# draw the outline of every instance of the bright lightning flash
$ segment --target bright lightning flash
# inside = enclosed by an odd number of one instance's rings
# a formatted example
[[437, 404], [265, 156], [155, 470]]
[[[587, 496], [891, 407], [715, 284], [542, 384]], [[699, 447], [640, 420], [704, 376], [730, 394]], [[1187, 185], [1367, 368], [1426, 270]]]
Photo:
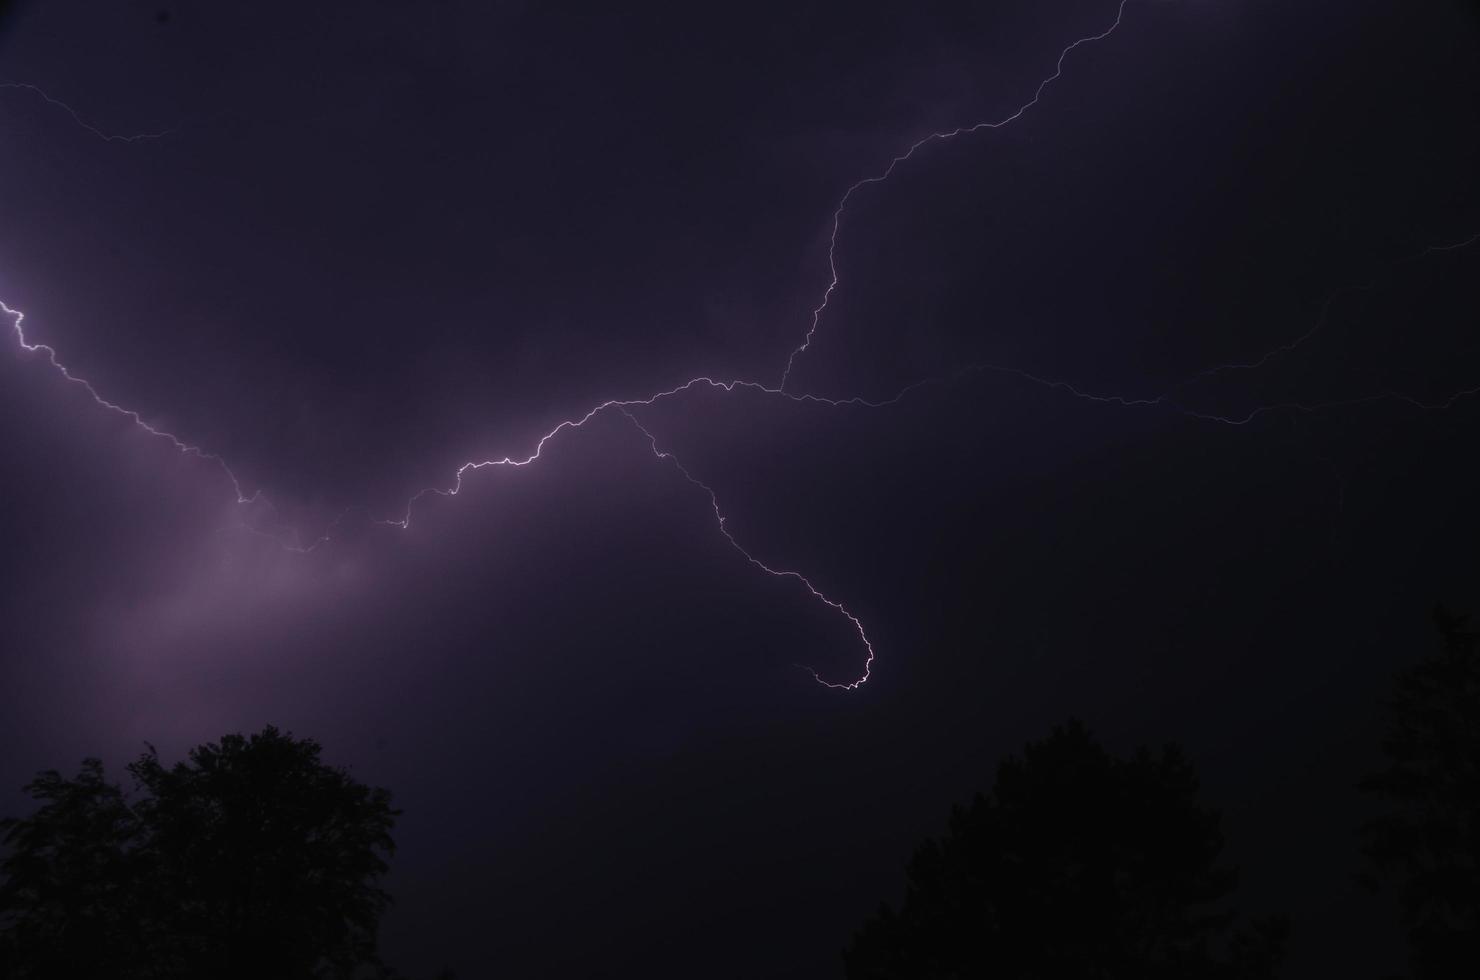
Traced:
[[[1281, 410], [1308, 412], [1391, 398], [1425, 408], [1443, 408], [1468, 395], [1480, 393], [1480, 386], [1455, 393], [1446, 401], [1430, 405], [1400, 393], [1384, 392], [1362, 398], [1310, 405], [1294, 402], [1259, 407], [1240, 418], [1196, 412], [1171, 401], [1172, 394], [1200, 379], [1225, 371], [1253, 370], [1299, 346], [1320, 330], [1338, 293], [1329, 298], [1313, 328], [1250, 363], [1221, 365], [1201, 371], [1154, 398], [1136, 398], [1088, 393], [1064, 381], [1048, 379], [1015, 368], [980, 364], [965, 368], [950, 378], [929, 378], [907, 386], [888, 399], [875, 401], [857, 397], [836, 399], [786, 390], [797, 359], [808, 350], [832, 297], [841, 284], [835, 257], [844, 214], [852, 198], [865, 187], [883, 184], [924, 146], [1007, 126], [1038, 105], [1050, 85], [1062, 77], [1068, 56], [1080, 47], [1109, 38], [1122, 25], [1128, 0], [1119, 0], [1113, 21], [1101, 32], [1076, 39], [1059, 52], [1052, 73], [1038, 83], [1030, 99], [1003, 118], [932, 133], [911, 144], [878, 173], [849, 185], [833, 210], [828, 252], [829, 278], [802, 342], [790, 352], [776, 387], [745, 379], [724, 381], [702, 376], [642, 397], [607, 400], [543, 433], [527, 455], [467, 462], [458, 467], [451, 487], [422, 489], [410, 497], [400, 518], [378, 520], [377, 524], [409, 529], [416, 504], [428, 495], [457, 496], [467, 474], [490, 467], [526, 467], [540, 459], [547, 444], [564, 433], [580, 428], [607, 411], [618, 411], [638, 430], [656, 459], [672, 464], [683, 478], [707, 495], [719, 533], [748, 563], [771, 576], [796, 582], [815, 600], [845, 619], [856, 634], [866, 654], [860, 674], [848, 682], [828, 681], [810, 667], [804, 667], [820, 685], [854, 691], [869, 680], [876, 652], [862, 622], [841, 602], [824, 593], [800, 572], [772, 567], [752, 554], [733, 535], [715, 489], [701, 480], [671, 452], [662, 448], [634, 411], [697, 389], [708, 388], [731, 392], [737, 388], [798, 402], [837, 407], [880, 408], [891, 406], [922, 387], [946, 383], [969, 374], [993, 372], [1006, 374], [1083, 399], [1129, 407], [1166, 407], [1200, 420], [1241, 426], [1264, 414]], [[66, 381], [81, 386], [100, 407], [126, 417], [150, 436], [168, 441], [179, 452], [218, 465], [231, 484], [239, 505], [265, 501], [260, 489], [249, 495], [224, 459], [146, 422], [138, 412], [104, 398], [90, 382], [71, 373], [52, 346], [28, 341], [23, 328], [24, 314], [0, 302], [0, 311], [12, 318], [15, 337], [22, 350], [41, 355]], [[109, 134], [90, 124], [69, 105], [26, 83], [5, 82], [0, 88], [26, 91], [65, 111], [78, 125], [104, 141], [129, 143], [160, 138], [169, 131], [123, 136]], [[342, 513], [319, 538], [307, 545], [279, 543], [293, 551], [309, 553], [329, 541], [347, 515]], [[1478, 234], [1462, 243], [1428, 248], [1422, 255], [1467, 247], [1480, 241]]]

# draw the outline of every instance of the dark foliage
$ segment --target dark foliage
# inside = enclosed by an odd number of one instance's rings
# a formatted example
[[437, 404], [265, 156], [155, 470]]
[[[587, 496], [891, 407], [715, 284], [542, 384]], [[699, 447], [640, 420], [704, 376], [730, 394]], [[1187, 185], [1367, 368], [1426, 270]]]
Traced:
[[1270, 976], [1283, 948], [1285, 925], [1274, 919], [1239, 932], [1225, 903], [1235, 885], [1235, 873], [1217, 862], [1222, 846], [1218, 814], [1197, 803], [1198, 782], [1190, 764], [1171, 746], [1158, 755], [1143, 750], [1127, 761], [1112, 757], [1076, 722], [1001, 764], [992, 794], [953, 810], [945, 837], [921, 845], [909, 865], [906, 897], [898, 912], [886, 906], [864, 928], [844, 955], [848, 977], [941, 980], [948, 978], [1189, 978]]
[[0, 974], [8, 978], [308, 978], [362, 976], [380, 969], [375, 952], [376, 926], [390, 899], [378, 885], [394, 846], [390, 835], [396, 815], [386, 790], [370, 788], [320, 761], [320, 746], [270, 728], [249, 737], [230, 735], [190, 751], [189, 760], [166, 769], [152, 748], [128, 767], [138, 787], [132, 798], [105, 780], [101, 762], [89, 758], [71, 780], [51, 771], [41, 773], [26, 789], [41, 805], [31, 817], [0, 822], [7, 853], [0, 868]]
[[1412, 970], [1420, 979], [1480, 976], [1480, 640], [1464, 619], [1439, 608], [1434, 617], [1442, 639], [1441, 652], [1399, 675], [1384, 747], [1388, 767], [1364, 781], [1364, 788], [1389, 805], [1386, 813], [1366, 825], [1366, 852], [1380, 875], [1399, 887], [1408, 932]]

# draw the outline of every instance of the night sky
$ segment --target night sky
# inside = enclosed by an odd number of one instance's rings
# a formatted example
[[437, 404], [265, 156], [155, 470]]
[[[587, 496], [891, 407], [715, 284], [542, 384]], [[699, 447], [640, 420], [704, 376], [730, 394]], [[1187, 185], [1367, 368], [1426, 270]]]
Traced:
[[[1129, 0], [1113, 34], [1075, 48], [1038, 102], [1006, 126], [931, 142], [847, 199], [833, 253], [840, 279], [785, 392], [882, 401], [927, 378], [888, 408], [800, 401], [775, 391], [827, 288], [834, 211], [845, 192], [931, 133], [1005, 119], [1030, 101], [1069, 44], [1112, 27], [1116, 0], [861, 4], [147, 3], [45, 2], [0, 6], [0, 83], [0, 114], [0, 299], [96, 393], [226, 462], [253, 503], [240, 504], [226, 471], [102, 406], [0, 321], [0, 812], [23, 812], [29, 775], [100, 754], [116, 769], [151, 741], [170, 759], [196, 743], [271, 723], [323, 742], [327, 759], [394, 791], [402, 816], [382, 944], [389, 961], [416, 975], [449, 964], [463, 976], [836, 977], [840, 950], [880, 901], [899, 899], [910, 849], [990, 780], [999, 759], [1075, 715], [1118, 751], [1175, 739], [1195, 760], [1242, 871], [1241, 908], [1293, 917], [1289, 975], [1375, 975], [1402, 965], [1393, 901], [1359, 888], [1359, 777], [1375, 766], [1391, 674], [1432, 650], [1432, 605], [1476, 609], [1480, 526], [1480, 7], [1455, 0]], [[696, 388], [631, 411], [719, 500], [737, 543], [771, 568], [796, 570], [860, 620], [877, 654], [865, 685], [834, 689], [863, 675], [867, 652], [848, 620], [793, 579], [768, 576], [725, 541], [708, 499], [615, 408], [551, 438], [534, 464], [468, 472], [460, 495], [406, 502], [470, 461], [529, 457], [544, 433], [608, 400], [645, 398], [699, 376], [770, 387]]]

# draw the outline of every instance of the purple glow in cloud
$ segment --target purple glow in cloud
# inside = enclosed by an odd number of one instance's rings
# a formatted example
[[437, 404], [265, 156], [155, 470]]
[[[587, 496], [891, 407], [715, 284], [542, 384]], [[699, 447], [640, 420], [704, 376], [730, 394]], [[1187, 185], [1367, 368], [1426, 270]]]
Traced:
[[[893, 159], [881, 174], [861, 180], [847, 189], [835, 209], [829, 251], [830, 279], [802, 344], [788, 358], [779, 387], [771, 388], [756, 382], [738, 380], [721, 382], [705, 377], [695, 377], [676, 387], [635, 399], [611, 399], [600, 403], [578, 418], [563, 421], [540, 437], [531, 453], [519, 459], [513, 456], [465, 463], [457, 469], [453, 485], [447, 488], [425, 488], [411, 497], [401, 518], [378, 520], [380, 524], [409, 529], [414, 504], [427, 495], [455, 496], [461, 490], [465, 473], [495, 466], [526, 467], [540, 458], [546, 444], [563, 432], [579, 428], [609, 409], [620, 409], [647, 438], [656, 457], [673, 462], [685, 478], [708, 493], [720, 533], [751, 563], [772, 576], [797, 579], [815, 598], [850, 621], [867, 653], [862, 673], [852, 682], [830, 683], [811, 670], [817, 682], [833, 688], [856, 689], [868, 680], [875, 652], [860, 620], [839, 602], [826, 596], [799, 572], [771, 568], [743, 548], [729, 532], [715, 490], [695, 478], [674, 455], [658, 448], [655, 438], [628, 410], [635, 406], [648, 406], [701, 385], [732, 391], [737, 386], [802, 401], [837, 406], [880, 407], [890, 405], [933, 378], [908, 386], [891, 399], [875, 403], [861, 398], [832, 399], [787, 393], [784, 389], [796, 356], [808, 348], [821, 314], [838, 283], [834, 254], [843, 210], [851, 196], [864, 185], [882, 183], [925, 143], [1004, 126], [1019, 118], [1040, 99], [1046, 87], [1061, 76], [1067, 55], [1082, 44], [1106, 38], [1120, 26], [1127, 0], [1120, 0], [1113, 23], [1104, 32], [1075, 40], [1060, 52], [1053, 73], [1039, 83], [1032, 98], [1010, 116], [993, 122], [981, 122], [923, 138]], [[23, 332], [23, 314], [0, 303], [0, 309], [13, 318], [17, 342], [27, 351], [45, 354], [50, 364], [68, 381], [81, 385], [100, 406], [127, 417], [151, 435], [170, 441], [180, 452], [216, 463], [229, 479], [240, 505], [264, 499], [260, 490], [248, 496], [225, 460], [145, 422], [138, 413], [102, 397], [91, 383], [71, 373], [51, 346], [28, 343]], [[85, 121], [73, 108], [33, 85], [8, 82], [2, 87], [29, 91], [67, 112], [77, 124], [105, 141], [132, 142], [164, 136], [165, 132], [122, 137], [108, 134]], [[345, 515], [339, 516], [321, 536], [307, 546], [284, 544], [294, 551], [308, 552], [331, 540], [333, 531]]]
[[[803, 573], [769, 566], [741, 545], [731, 533], [716, 490], [695, 476], [673, 453], [660, 447], [656, 437], [632, 412], [704, 387], [731, 392], [738, 388], [801, 403], [838, 407], [880, 408], [892, 405], [924, 386], [947, 383], [951, 378], [930, 378], [907, 385], [890, 398], [872, 401], [861, 397], [833, 398], [790, 391], [787, 387], [797, 360], [808, 349], [840, 281], [836, 256], [844, 212], [854, 195], [867, 186], [884, 183], [925, 145], [1011, 125], [1042, 100], [1047, 89], [1062, 77], [1069, 54], [1082, 46], [1109, 38], [1122, 25], [1128, 0], [1119, 0], [1111, 23], [1103, 31], [1076, 39], [1059, 51], [1051, 74], [1039, 81], [1030, 98], [1006, 117], [928, 134], [894, 156], [880, 172], [849, 185], [833, 209], [827, 256], [829, 277], [802, 341], [789, 353], [776, 386], [749, 380], [718, 380], [705, 376], [694, 377], [676, 386], [639, 397], [609, 399], [561, 422], [539, 437], [527, 455], [467, 461], [457, 468], [450, 487], [426, 487], [410, 496], [400, 517], [376, 520], [377, 525], [410, 529], [416, 504], [429, 495], [458, 496], [468, 473], [492, 467], [526, 467], [540, 459], [548, 442], [611, 410], [619, 411], [639, 430], [656, 458], [672, 463], [683, 477], [707, 494], [719, 533], [751, 564], [771, 576], [798, 581], [813, 598], [847, 620], [857, 634], [866, 654], [860, 675], [848, 682], [827, 681], [811, 668], [806, 668], [820, 685], [853, 691], [870, 679], [876, 651], [861, 621], [844, 604], [821, 591]], [[1431, 405], [1392, 391], [1341, 401], [1313, 404], [1291, 402], [1257, 407], [1241, 418], [1192, 411], [1169, 400], [1176, 391], [1198, 380], [1225, 371], [1256, 369], [1306, 342], [1321, 329], [1340, 290], [1328, 299], [1312, 329], [1247, 364], [1223, 364], [1197, 373], [1153, 399], [1091, 394], [1063, 381], [1049, 379], [1010, 367], [975, 364], [952, 377], [988, 371], [1008, 374], [1083, 399], [1129, 407], [1165, 406], [1195, 419], [1241, 426], [1264, 414], [1280, 410], [1308, 412], [1385, 399], [1400, 399], [1424, 408], [1441, 408], [1478, 391], [1480, 387], [1460, 391], [1444, 402]], [[178, 451], [218, 466], [229, 482], [238, 504], [270, 503], [259, 488], [248, 495], [226, 460], [144, 420], [139, 413], [103, 397], [90, 382], [71, 373], [52, 346], [28, 341], [23, 328], [24, 314], [0, 302], [0, 311], [11, 317], [17, 342], [24, 351], [42, 355], [65, 380], [84, 388], [99, 406], [123, 416], [152, 436], [168, 441]], [[90, 124], [70, 106], [28, 83], [0, 83], [0, 88], [29, 92], [66, 112], [82, 128], [104, 141], [129, 143], [162, 137], [169, 131], [125, 136], [111, 135]], [[295, 537], [291, 543], [280, 534], [271, 535], [287, 550], [310, 553], [331, 540], [348, 512], [332, 520], [324, 532], [305, 546]], [[1479, 235], [1457, 244], [1426, 249], [1422, 255], [1462, 248], [1480, 241]]]

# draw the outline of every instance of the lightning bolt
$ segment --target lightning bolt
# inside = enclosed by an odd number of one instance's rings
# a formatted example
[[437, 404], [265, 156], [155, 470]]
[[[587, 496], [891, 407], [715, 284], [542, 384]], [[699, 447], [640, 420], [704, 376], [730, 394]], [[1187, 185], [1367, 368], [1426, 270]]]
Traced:
[[30, 83], [9, 81], [0, 83], [0, 90], [15, 90], [28, 92], [37, 96], [50, 105], [60, 109], [70, 116], [78, 126], [105, 142], [132, 143], [159, 139], [172, 134], [173, 130], [127, 135], [111, 134], [90, 123], [69, 104], [52, 96], [38, 86]]
[[1288, 342], [1273, 348], [1255, 360], [1244, 363], [1229, 363], [1213, 366], [1190, 376], [1165, 394], [1168, 395], [1199, 380], [1226, 372], [1255, 370], [1286, 354], [1291, 353], [1311, 339], [1325, 327], [1331, 310], [1336, 301], [1344, 295], [1371, 291], [1388, 278], [1396, 268], [1421, 261], [1433, 255], [1466, 249], [1480, 241], [1480, 232], [1467, 238], [1448, 244], [1430, 245], [1395, 262], [1393, 268], [1362, 283], [1339, 287], [1327, 296], [1311, 328]]
[[181, 454], [198, 458], [216, 465], [231, 483], [239, 505], [252, 503], [260, 499], [260, 490], [250, 496], [244, 494], [239, 480], [223, 458], [185, 441], [176, 434], [156, 427], [144, 420], [140, 413], [104, 398], [89, 381], [73, 374], [59, 359], [55, 348], [46, 344], [28, 342], [24, 330], [24, 313], [8, 306], [0, 300], [0, 312], [12, 319], [12, 329], [20, 349], [29, 353], [42, 355], [56, 372], [68, 382], [83, 388], [98, 406], [126, 418], [148, 435], [168, 442]]
[[1075, 49], [1107, 38], [1120, 27], [1128, 0], [1120, 0], [1113, 22], [1102, 32], [1077, 39], [1062, 49], [1056, 61], [1053, 73], [1040, 81], [1031, 98], [1009, 115], [994, 121], [983, 121], [946, 131], [934, 132], [917, 140], [904, 151], [891, 159], [887, 166], [878, 174], [860, 179], [847, 188], [833, 212], [828, 254], [830, 280], [823, 293], [819, 305], [813, 310], [810, 326], [801, 344], [791, 351], [781, 376], [780, 388], [785, 388], [797, 358], [808, 349], [818, 328], [820, 320], [840, 282], [836, 261], [837, 244], [845, 209], [854, 195], [865, 187], [885, 183], [900, 165], [910, 160], [917, 151], [928, 144], [953, 140], [958, 137], [1001, 128], [1013, 123], [1038, 104], [1047, 88], [1061, 77], [1066, 59]]
[[1289, 401], [1257, 406], [1243, 415], [1229, 416], [1195, 410], [1174, 400], [1175, 395], [1203, 380], [1226, 373], [1257, 370], [1305, 345], [1326, 327], [1334, 304], [1344, 295], [1371, 291], [1390, 278], [1399, 268], [1422, 261], [1432, 256], [1460, 251], [1480, 243], [1480, 232], [1447, 244], [1430, 245], [1393, 262], [1390, 268], [1361, 283], [1340, 286], [1327, 295], [1312, 326], [1291, 340], [1270, 349], [1252, 361], [1220, 363], [1192, 373], [1157, 395], [1140, 397], [1117, 394], [1100, 394], [1086, 391], [1067, 381], [1047, 378], [1015, 367], [990, 364], [971, 365], [961, 373], [993, 372], [1013, 376], [1050, 390], [1062, 392], [1081, 400], [1127, 408], [1165, 408], [1195, 420], [1234, 426], [1244, 426], [1265, 415], [1282, 411], [1306, 414], [1386, 401], [1399, 401], [1427, 411], [1445, 410], [1460, 400], [1480, 393], [1480, 386], [1458, 390], [1441, 401], [1427, 402], [1405, 393], [1390, 390], [1315, 403]]
[[[772, 577], [797, 583], [815, 600], [846, 620], [867, 653], [859, 676], [848, 682], [827, 681], [813, 668], [802, 665], [821, 686], [855, 691], [870, 679], [876, 652], [861, 620], [841, 602], [823, 593], [803, 573], [766, 564], [743, 546], [732, 533], [717, 492], [657, 441], [635, 412], [705, 387], [729, 393], [739, 389], [804, 404], [842, 408], [883, 409], [927, 387], [949, 384], [967, 376], [988, 372], [1008, 375], [1085, 400], [1131, 408], [1166, 407], [1201, 421], [1241, 426], [1274, 411], [1312, 413], [1361, 403], [1395, 399], [1426, 409], [1445, 409], [1461, 398], [1480, 393], [1480, 386], [1455, 393], [1445, 401], [1431, 404], [1397, 392], [1382, 392], [1358, 398], [1311, 404], [1292, 402], [1261, 406], [1240, 417], [1199, 412], [1172, 401], [1173, 395], [1198, 381], [1222, 372], [1254, 370], [1306, 343], [1325, 326], [1333, 303], [1347, 289], [1369, 289], [1372, 284], [1341, 289], [1329, 296], [1312, 328], [1251, 362], [1216, 365], [1193, 374], [1154, 398], [1087, 392], [1066, 381], [1047, 378], [1011, 366], [972, 364], [949, 376], [928, 378], [909, 384], [888, 398], [872, 400], [859, 396], [836, 398], [787, 390], [796, 359], [808, 350], [832, 297], [841, 284], [835, 257], [844, 214], [852, 198], [865, 187], [884, 183], [925, 145], [1007, 126], [1037, 105], [1050, 85], [1062, 76], [1066, 60], [1076, 48], [1106, 39], [1122, 25], [1128, 0], [1119, 0], [1112, 23], [1102, 32], [1076, 39], [1060, 51], [1051, 74], [1039, 82], [1030, 99], [1006, 117], [928, 134], [897, 155], [880, 172], [849, 185], [833, 210], [828, 252], [829, 278], [802, 342], [789, 353], [778, 385], [771, 386], [750, 380], [719, 380], [703, 375], [646, 396], [604, 400], [582, 414], [566, 419], [541, 435], [527, 455], [465, 462], [455, 472], [451, 486], [425, 488], [410, 496], [400, 518], [374, 520], [378, 525], [409, 529], [417, 503], [430, 496], [454, 497], [462, 491], [466, 475], [491, 467], [524, 468], [537, 462], [550, 442], [608, 412], [618, 411], [636, 428], [657, 460], [671, 464], [683, 478], [706, 494], [720, 534], [747, 562]], [[27, 341], [23, 326], [24, 314], [0, 302], [0, 310], [12, 318], [16, 339], [23, 351], [41, 355], [68, 382], [82, 387], [100, 407], [123, 416], [151, 436], [167, 441], [179, 452], [216, 465], [231, 483], [238, 504], [269, 503], [260, 489], [249, 495], [224, 459], [146, 422], [138, 412], [104, 398], [90, 382], [71, 373], [51, 346]], [[31, 84], [0, 82], [0, 88], [23, 89], [66, 111], [79, 126], [107, 142], [130, 142], [159, 138], [169, 131], [118, 137], [92, 126], [72, 108]], [[307, 545], [286, 542], [279, 534], [268, 535], [285, 548], [298, 553], [310, 553], [331, 540], [350, 510], [336, 517], [319, 537]], [[1479, 234], [1459, 243], [1426, 248], [1418, 257], [1465, 248], [1480, 241]]]
[[[896, 404], [923, 387], [948, 383], [948, 378], [928, 378], [909, 384], [888, 399], [870, 400], [862, 397], [832, 398], [811, 394], [798, 394], [746, 380], [719, 381], [705, 376], [690, 379], [675, 387], [637, 398], [611, 399], [600, 403], [582, 415], [561, 422], [541, 436], [531, 453], [521, 458], [508, 457], [464, 463], [456, 472], [454, 484], [447, 488], [424, 488], [411, 497], [402, 519], [378, 521], [378, 523], [405, 528], [410, 524], [411, 510], [418, 501], [429, 495], [454, 496], [461, 490], [463, 477], [468, 473], [491, 467], [525, 467], [540, 459], [546, 445], [563, 432], [580, 428], [606, 411], [616, 409], [630, 415], [626, 410], [638, 407], [651, 407], [662, 401], [697, 389], [708, 388], [729, 393], [739, 389], [775, 396], [800, 404], [812, 404], [836, 407], [885, 408]], [[957, 374], [963, 374], [973, 369], [967, 368]]]
[[655, 437], [632, 412], [629, 406], [619, 406], [620, 411], [646, 438], [655, 457], [670, 462], [687, 481], [702, 490], [707, 495], [720, 532], [732, 547], [752, 565], [771, 576], [798, 582], [817, 600], [834, 610], [849, 621], [867, 652], [861, 675], [851, 682], [828, 682], [814, 669], [801, 663], [797, 665], [811, 674], [818, 683], [834, 689], [855, 690], [868, 681], [875, 655], [874, 649], [860, 620], [840, 602], [830, 598], [814, 586], [807, 577], [796, 571], [775, 568], [759, 560], [736, 540], [728, 528], [728, 519], [722, 510], [716, 493], [710, 486], [699, 479], [672, 453], [660, 448]]

